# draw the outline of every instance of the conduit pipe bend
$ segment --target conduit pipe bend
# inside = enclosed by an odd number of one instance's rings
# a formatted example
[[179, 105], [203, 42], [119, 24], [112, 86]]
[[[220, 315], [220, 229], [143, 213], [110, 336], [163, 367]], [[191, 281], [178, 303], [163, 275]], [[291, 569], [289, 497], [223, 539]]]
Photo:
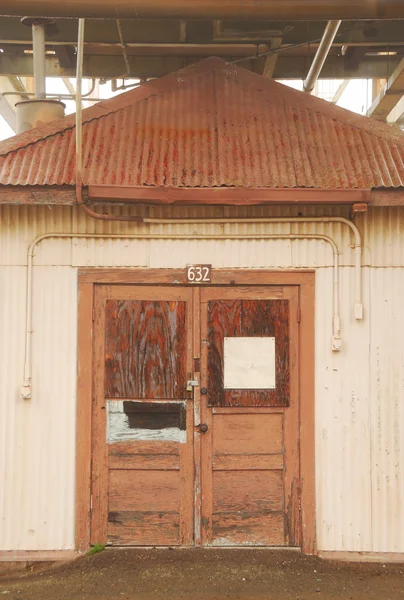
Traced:
[[340, 332], [339, 303], [339, 253], [337, 245], [330, 237], [320, 234], [227, 234], [212, 235], [206, 234], [106, 234], [80, 233], [46, 233], [35, 238], [29, 247], [27, 255], [27, 276], [26, 309], [25, 353], [24, 368], [24, 378], [21, 390], [21, 394], [24, 399], [30, 399], [32, 395], [32, 344], [33, 322], [33, 266], [34, 252], [37, 244], [46, 239], [59, 238], [116, 239], [126, 239], [153, 240], [158, 239], [169, 240], [188, 240], [203, 239], [207, 240], [258, 239], [310, 239], [326, 241], [331, 247], [333, 252], [333, 324], [332, 347], [333, 351], [339, 351], [342, 344]]
[[360, 231], [356, 225], [348, 219], [343, 217], [325, 217], [279, 217], [257, 218], [237, 218], [191, 219], [187, 218], [181, 219], [172, 219], [144, 218], [142, 222], [152, 224], [195, 224], [199, 223], [208, 224], [247, 224], [284, 223], [288, 224], [293, 223], [340, 223], [349, 227], [354, 235], [354, 241], [353, 248], [355, 252], [355, 298], [354, 315], [357, 320], [363, 319], [362, 286], [362, 275], [361, 271], [362, 263], [362, 243]]

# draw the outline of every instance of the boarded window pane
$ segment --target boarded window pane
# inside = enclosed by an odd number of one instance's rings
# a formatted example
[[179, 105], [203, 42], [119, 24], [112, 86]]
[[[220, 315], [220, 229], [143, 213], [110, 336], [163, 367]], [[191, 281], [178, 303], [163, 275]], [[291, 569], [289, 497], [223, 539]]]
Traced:
[[179, 399], [184, 397], [186, 386], [186, 367], [185, 302], [163, 301], [129, 301], [109, 300], [106, 304], [105, 373], [105, 393], [107, 398], [170, 399]]
[[[216, 300], [209, 302], [208, 313], [208, 340], [209, 344], [208, 361], [208, 388], [209, 392], [208, 401], [209, 406], [289, 406], [289, 300]], [[275, 389], [224, 389], [224, 337], [275, 337]]]

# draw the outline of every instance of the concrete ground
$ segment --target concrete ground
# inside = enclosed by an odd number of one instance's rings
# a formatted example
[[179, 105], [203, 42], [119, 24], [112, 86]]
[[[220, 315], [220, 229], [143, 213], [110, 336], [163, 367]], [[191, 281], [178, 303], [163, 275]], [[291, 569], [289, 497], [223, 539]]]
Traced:
[[215, 599], [248, 600], [310, 600], [314, 599], [375, 600], [404, 600], [404, 565], [327, 562], [314, 557], [304, 556], [295, 551], [252, 549], [108, 549], [100, 553], [29, 574], [4, 575], [0, 577], [0, 597], [9, 600], [146, 600], [211, 600]]

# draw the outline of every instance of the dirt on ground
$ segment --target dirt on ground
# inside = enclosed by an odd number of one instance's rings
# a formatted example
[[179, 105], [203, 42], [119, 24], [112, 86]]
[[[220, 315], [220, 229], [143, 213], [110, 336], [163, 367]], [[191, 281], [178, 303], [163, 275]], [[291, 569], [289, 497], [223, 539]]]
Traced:
[[294, 551], [250, 549], [108, 549], [98, 554], [79, 558], [74, 561], [29, 574], [4, 575], [0, 579], [0, 597], [9, 600], [146, 600], [178, 600], [249, 599], [288, 600], [338, 599], [361, 600], [404, 600], [404, 565], [357, 563], [337, 563], [306, 556]]

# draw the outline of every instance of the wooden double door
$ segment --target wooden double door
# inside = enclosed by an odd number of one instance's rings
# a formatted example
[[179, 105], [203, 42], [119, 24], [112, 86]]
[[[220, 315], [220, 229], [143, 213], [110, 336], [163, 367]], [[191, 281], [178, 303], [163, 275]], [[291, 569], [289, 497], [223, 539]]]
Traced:
[[94, 295], [91, 542], [124, 545], [300, 546], [301, 542], [299, 452], [298, 359], [298, 286], [230, 286], [188, 287], [133, 285], [98, 285]]

